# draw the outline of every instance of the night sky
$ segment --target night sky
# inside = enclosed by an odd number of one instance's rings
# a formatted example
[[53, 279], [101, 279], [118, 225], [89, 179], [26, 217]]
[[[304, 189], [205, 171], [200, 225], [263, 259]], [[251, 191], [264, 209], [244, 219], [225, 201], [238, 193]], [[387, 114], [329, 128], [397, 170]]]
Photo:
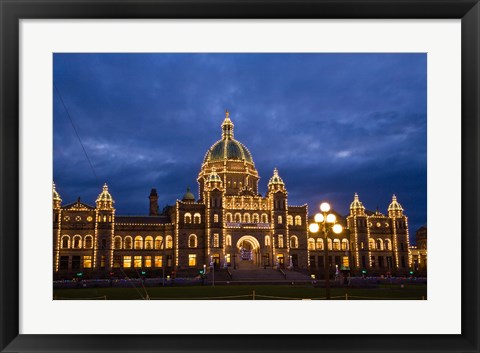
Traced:
[[[319, 203], [327, 199], [338, 212], [347, 215], [355, 191], [367, 209], [386, 213], [392, 194], [396, 194], [409, 219], [411, 240], [415, 231], [427, 222], [427, 54], [54, 54], [53, 79], [58, 90], [53, 90], [53, 147], [54, 179], [64, 204], [73, 202], [80, 196], [83, 202], [93, 205], [104, 182], [108, 183], [118, 214], [148, 214], [150, 188], [157, 188], [160, 208], [181, 198], [189, 186], [198, 199], [197, 176], [206, 151], [221, 137], [221, 125], [227, 108], [234, 125], [234, 137], [249, 148], [260, 176], [259, 189], [263, 196], [275, 166], [286, 184], [290, 205], [309, 204], [309, 214], [316, 213]], [[93, 166], [92, 170], [71, 122], [75, 127]]]

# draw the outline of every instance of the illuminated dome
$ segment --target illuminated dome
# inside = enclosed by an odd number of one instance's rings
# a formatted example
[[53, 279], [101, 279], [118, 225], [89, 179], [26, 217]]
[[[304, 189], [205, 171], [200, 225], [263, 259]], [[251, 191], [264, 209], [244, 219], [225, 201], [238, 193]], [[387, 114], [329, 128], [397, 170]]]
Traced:
[[362, 202], [359, 201], [359, 198], [357, 193], [354, 194], [354, 199], [352, 203], [350, 205], [350, 209], [353, 210], [360, 210], [358, 209], [364, 210], [365, 208], [362, 203]]
[[212, 171], [206, 179], [207, 184], [208, 183], [212, 182], [213, 183], [221, 183], [222, 181], [221, 177], [216, 173], [216, 168], [214, 167], [213, 166]]
[[105, 182], [102, 192], [99, 195], [96, 201], [97, 207], [101, 209], [109, 209], [113, 208], [113, 205], [114, 201], [111, 195], [108, 190], [108, 186]]
[[234, 139], [233, 130], [234, 125], [233, 124], [229, 117], [229, 113], [227, 110], [225, 119], [222, 124], [222, 139], [216, 142], [207, 152], [204, 159], [204, 163], [209, 162], [228, 160], [236, 160], [240, 161], [244, 160], [253, 164], [252, 156], [246, 147], [240, 142]]
[[388, 211], [403, 211], [403, 209], [401, 205], [399, 204], [395, 195], [392, 196], [392, 201], [388, 208]]
[[271, 184], [284, 185], [284, 183], [280, 176], [279, 176], [277, 168], [274, 169], [274, 173], [273, 175], [270, 179], [268, 184], [271, 185]]

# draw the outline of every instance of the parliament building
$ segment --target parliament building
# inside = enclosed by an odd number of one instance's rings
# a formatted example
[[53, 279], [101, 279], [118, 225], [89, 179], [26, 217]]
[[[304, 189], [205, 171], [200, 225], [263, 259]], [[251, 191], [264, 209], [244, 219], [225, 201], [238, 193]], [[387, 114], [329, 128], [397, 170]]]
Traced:
[[412, 265], [409, 241], [408, 220], [394, 194], [387, 214], [366, 210], [356, 193], [347, 216], [337, 215], [337, 220], [345, 227], [341, 234], [332, 234], [325, 245], [323, 233], [310, 234], [308, 229], [309, 217], [307, 205], [294, 206], [288, 203], [287, 187], [276, 168], [269, 180], [267, 193], [263, 197], [258, 190], [259, 176], [249, 150], [234, 137], [234, 126], [227, 112], [222, 125], [222, 137], [206, 152], [198, 177], [198, 199], [189, 189], [176, 204], [159, 211], [157, 189], [152, 189], [149, 196], [149, 216], [125, 216], [116, 214], [113, 198], [106, 183], [92, 206], [79, 200], [63, 205], [61, 197], [53, 184], [53, 264], [54, 278], [66, 278], [79, 271], [88, 276], [99, 277], [136, 270], [153, 276], [161, 272], [189, 275], [197, 274], [205, 265], [217, 268], [233, 268], [245, 261], [259, 268], [287, 268], [301, 272], [322, 274], [324, 267], [324, 247], [328, 245], [329, 263], [333, 270], [339, 266], [350, 269], [353, 275], [362, 273], [402, 275], [407, 273]]

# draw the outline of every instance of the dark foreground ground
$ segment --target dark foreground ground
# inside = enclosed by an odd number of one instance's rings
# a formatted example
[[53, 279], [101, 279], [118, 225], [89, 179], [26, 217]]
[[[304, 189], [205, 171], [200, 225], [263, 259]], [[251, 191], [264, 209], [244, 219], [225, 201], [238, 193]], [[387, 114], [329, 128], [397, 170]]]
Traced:
[[[77, 299], [106, 300], [140, 300], [145, 299], [158, 300], [184, 300], [188, 299], [207, 300], [278, 300], [325, 299], [325, 288], [318, 287], [311, 285], [237, 285], [229, 284], [213, 286], [211, 284], [203, 286], [179, 286], [151, 287], [133, 286], [129, 288], [91, 288], [57, 289], [53, 290], [54, 299], [59, 300]], [[364, 288], [353, 288], [345, 287], [331, 288], [331, 299], [336, 300], [427, 300], [427, 284], [406, 284], [380, 284], [374, 287]]]

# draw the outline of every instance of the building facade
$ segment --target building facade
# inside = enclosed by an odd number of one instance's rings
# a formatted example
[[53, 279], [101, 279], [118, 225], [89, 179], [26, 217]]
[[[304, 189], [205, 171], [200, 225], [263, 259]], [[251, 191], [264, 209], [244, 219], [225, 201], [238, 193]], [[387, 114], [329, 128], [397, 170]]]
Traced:
[[106, 183], [93, 206], [80, 201], [64, 205], [53, 184], [53, 269], [56, 277], [68, 276], [76, 272], [103, 275], [140, 269], [153, 274], [159, 271], [194, 273], [205, 266], [234, 267], [242, 261], [248, 261], [259, 267], [287, 267], [313, 272], [323, 266], [323, 247], [329, 246], [331, 267], [345, 262], [354, 274], [366, 269], [374, 273], [406, 273], [412, 261], [409, 251], [407, 218], [394, 195], [386, 215], [366, 211], [356, 194], [347, 217], [337, 217], [344, 226], [344, 232], [329, 239], [325, 246], [321, 234], [309, 234], [307, 205], [295, 206], [288, 203], [287, 187], [276, 168], [269, 180], [267, 193], [263, 197], [258, 191], [259, 176], [249, 150], [234, 137], [234, 126], [227, 112], [222, 125], [222, 136], [206, 153], [197, 178], [199, 193], [198, 198], [189, 190], [172, 206], [159, 212], [157, 190], [152, 188], [149, 198], [150, 205], [149, 216], [125, 216], [116, 214], [112, 197]]

